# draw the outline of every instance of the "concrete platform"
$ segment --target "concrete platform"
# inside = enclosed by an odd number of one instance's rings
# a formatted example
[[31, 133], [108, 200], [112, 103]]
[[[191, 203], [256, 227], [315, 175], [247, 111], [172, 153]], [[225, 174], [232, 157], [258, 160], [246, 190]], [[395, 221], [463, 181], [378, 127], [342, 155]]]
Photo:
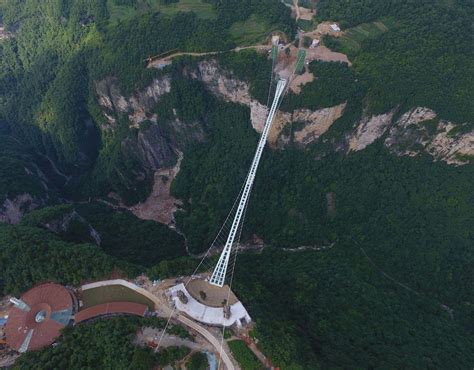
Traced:
[[[219, 307], [215, 307], [202, 303], [192, 296], [183, 283], [170, 287], [166, 292], [167, 297], [172, 301], [177, 310], [187, 315], [194, 320], [210, 325], [230, 327], [235, 324], [237, 327], [241, 327], [251, 321], [251, 319], [243, 304], [231, 293], [233, 297], [234, 303], [230, 304], [230, 316], [227, 318], [224, 317], [224, 310], [222, 305]], [[187, 298], [187, 303], [183, 303], [178, 297], [178, 291], [182, 291]], [[202, 283], [209, 284], [201, 279], [201, 283], [193, 284], [194, 288], [202, 286]], [[216, 298], [218, 303], [222, 297], [222, 293]], [[232, 302], [230, 298], [228, 302]]]

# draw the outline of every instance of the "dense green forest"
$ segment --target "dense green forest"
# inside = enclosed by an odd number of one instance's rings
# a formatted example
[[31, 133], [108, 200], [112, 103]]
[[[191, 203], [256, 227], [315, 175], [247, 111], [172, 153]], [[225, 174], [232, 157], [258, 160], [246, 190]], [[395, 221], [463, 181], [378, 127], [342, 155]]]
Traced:
[[98, 246], [87, 244], [77, 244], [66, 242], [49, 232], [41, 229], [21, 226], [0, 225], [0, 261], [2, 268], [0, 275], [0, 287], [2, 294], [19, 294], [37, 283], [48, 281], [54, 281], [65, 284], [78, 285], [82, 282], [110, 276], [114, 271], [125, 276], [136, 274], [139, 270], [128, 263], [116, 260], [107, 255]]
[[[85, 197], [116, 191], [127, 203], [135, 203], [144, 199], [150, 189], [151, 178], [149, 171], [133, 158], [125, 157], [120, 146], [123, 139], [134, 132], [128, 128], [127, 118], [122, 119], [116, 132], [97, 130], [105, 121], [95, 98], [94, 82], [111, 75], [117, 77], [124, 92], [128, 93], [147, 84], [160, 71], [145, 68], [144, 60], [149, 56], [175, 49], [187, 51], [226, 50], [235, 46], [228, 36], [231, 25], [255, 14], [278, 29], [282, 29], [291, 34], [295, 31], [289, 10], [282, 4], [270, 1], [249, 1], [247, 5], [232, 1], [212, 3], [219, 15], [216, 20], [202, 19], [192, 12], [178, 12], [171, 17], [155, 11], [115, 23], [109, 23], [110, 12], [106, 1], [63, 1], [60, 6], [52, 0], [38, 3], [20, 1], [1, 3], [1, 11], [6, 29], [13, 31], [15, 36], [0, 43], [0, 122], [5, 122], [15, 137], [53, 160], [61, 171], [75, 176], [66, 189], [68, 196]], [[138, 168], [145, 175], [145, 179], [135, 179]]]
[[[406, 109], [415, 106], [429, 106], [446, 118], [461, 123], [474, 121], [474, 109], [471, 103], [474, 94], [474, 86], [466, 76], [472, 76], [474, 72], [474, 42], [472, 2], [461, 0], [450, 2], [413, 1], [409, 2], [389, 1], [357, 1], [345, 2], [334, 0], [323, 0], [318, 3], [318, 16], [325, 19], [342, 20], [345, 27], [390, 16], [395, 26], [388, 32], [383, 33], [377, 37], [366, 39], [357, 55], [352, 55], [357, 76], [366, 89], [370, 109], [375, 113], [385, 112], [400, 104]], [[337, 50], [341, 50], [341, 45], [337, 38], [326, 39], [326, 44]]]
[[360, 250], [357, 244], [347, 241], [326, 252], [285, 253], [266, 252], [261, 255], [243, 255], [239, 257], [236, 284], [238, 293], [258, 321], [254, 335], [261, 341], [264, 352], [283, 369], [378, 368], [442, 368], [459, 369], [468, 368], [474, 361], [473, 353], [474, 343], [472, 324], [470, 333], [463, 324], [462, 319], [472, 317], [472, 313], [455, 309], [452, 319], [447, 310], [442, 308], [439, 302], [420, 294], [413, 293], [386, 278], [371, 264]]
[[[416, 106], [429, 107], [458, 126], [456, 130], [471, 130], [474, 122], [474, 39], [474, 8], [469, 0], [437, 1], [320, 0], [317, 4], [317, 19], [338, 21], [345, 30], [373, 21], [390, 23], [386, 30], [361, 41], [358, 49], [348, 50], [340, 38], [325, 37], [322, 42], [333, 50], [347, 52], [353, 67], [338, 63], [313, 62], [307, 67], [317, 78], [303, 87], [299, 95], [289, 93], [280, 108], [288, 112], [301, 108], [316, 109], [348, 102], [343, 115], [318, 142], [304, 148], [291, 142], [283, 149], [265, 150], [247, 213], [243, 241], [256, 235], [265, 241], [263, 254], [246, 253], [238, 256], [235, 289], [257, 324], [253, 333], [276, 366], [285, 369], [383, 368], [471, 368], [474, 361], [474, 305], [472, 301], [474, 262], [474, 194], [474, 165], [451, 166], [423, 154], [413, 157], [396, 157], [378, 140], [363, 151], [345, 154], [333, 150], [364, 114], [384, 113], [395, 108], [397, 116]], [[220, 100], [195, 78], [197, 59], [182, 58], [162, 70], [146, 68], [145, 58], [171, 50], [194, 51], [229, 50], [237, 45], [231, 29], [257, 21], [283, 33], [293, 42], [296, 26], [289, 9], [278, 0], [206, 0], [211, 16], [174, 9], [175, 2], [164, 1], [144, 11], [139, 0], [47, 0], [39, 2], [17, 0], [0, 2], [0, 20], [13, 36], [0, 42], [0, 204], [25, 192], [49, 207], [27, 214], [20, 225], [0, 225], [0, 293], [18, 294], [37, 283], [51, 280], [70, 285], [111, 276], [133, 276], [145, 270], [154, 279], [186, 274], [193, 270], [197, 262], [186, 255], [185, 239], [192, 253], [207, 250], [239, 191], [258, 139], [249, 122], [249, 107]], [[136, 321], [110, 320], [67, 330], [58, 346], [22, 356], [17, 368], [86, 368], [98, 363], [103, 368], [149, 368], [186, 355], [177, 348], [160, 358], [129, 343], [137, 325]], [[141, 202], [150, 194], [154, 173], [134, 151], [139, 136], [148, 134], [158, 127], [165, 140], [176, 140], [184, 154], [180, 172], [171, 185], [172, 195], [184, 202], [175, 216], [179, 234], [156, 222], [139, 220], [121, 206]], [[158, 119], [133, 128], [127, 114], [113, 111], [117, 123], [109, 125], [97, 100], [96, 83], [109, 76], [126, 97], [166, 74], [171, 78], [170, 91], [152, 108]], [[262, 103], [268, 101], [271, 61], [263, 54], [248, 51], [214, 56], [225, 72], [250, 84], [250, 94]], [[61, 234], [46, 230], [46, 223], [74, 210], [84, 219]], [[199, 132], [199, 140], [169, 133], [178, 120], [188, 133]], [[100, 245], [92, 244], [88, 224], [102, 236]], [[123, 203], [108, 197], [109, 206], [92, 200], [106, 197], [113, 191]], [[190, 366], [202, 369], [203, 358], [193, 357]], [[310, 247], [306, 252], [284, 251], [301, 246]], [[117, 8], [128, 11], [118, 18]]]

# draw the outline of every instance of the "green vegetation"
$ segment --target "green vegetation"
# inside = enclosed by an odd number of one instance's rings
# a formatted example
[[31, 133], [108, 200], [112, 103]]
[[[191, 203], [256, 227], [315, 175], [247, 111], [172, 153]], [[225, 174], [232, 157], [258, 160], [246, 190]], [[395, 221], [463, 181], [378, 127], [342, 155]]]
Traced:
[[190, 349], [186, 347], [171, 346], [160, 350], [157, 356], [158, 358], [158, 362], [161, 366], [172, 365], [176, 362], [186, 357], [190, 353]]
[[125, 263], [114, 260], [101, 251], [97, 246], [85, 244], [76, 244], [64, 242], [49, 232], [34, 228], [20, 226], [0, 225], [0, 264], [2, 268], [0, 272], [0, 293], [5, 294], [19, 294], [37, 283], [50, 280], [65, 284], [78, 285], [83, 281], [105, 278], [111, 275], [113, 271], [121, 271], [125, 274], [136, 274], [137, 270]]
[[33, 157], [24, 146], [12, 137], [5, 135], [1, 135], [1, 130], [0, 133], [0, 197], [0, 205], [7, 198], [13, 198], [20, 194], [27, 193], [33, 196], [40, 196], [45, 195], [46, 191], [42, 185], [40, 180], [35, 174], [35, 169], [32, 165]]
[[314, 61], [309, 66], [309, 71], [316, 76], [316, 80], [305, 85], [299, 95], [291, 93], [285, 99], [282, 104], [282, 109], [286, 110], [290, 112], [299, 108], [308, 108], [314, 110], [321, 108], [328, 107], [340, 104], [348, 100], [354, 96], [358, 87], [355, 81], [355, 77], [354, 73], [345, 63], [331, 62], [324, 62]]
[[170, 335], [174, 335], [179, 337], [183, 339], [187, 339], [192, 341], [195, 339], [194, 338], [186, 329], [181, 326], [177, 325], [171, 325], [168, 330], [168, 332]]
[[211, 5], [202, 0], [136, 0], [126, 1], [108, 0], [108, 7], [110, 11], [110, 19], [112, 24], [134, 18], [149, 12], [155, 12], [157, 11], [166, 16], [170, 17], [174, 16], [179, 12], [192, 12], [202, 19], [215, 19], [216, 17], [215, 11]]
[[[110, 76], [116, 77], [122, 93], [128, 95], [138, 88], [146, 86], [151, 80], [162, 72], [146, 68], [144, 61], [147, 57], [174, 49], [188, 51], [228, 50], [236, 45], [229, 30], [234, 23], [244, 21], [254, 16], [269, 26], [292, 33], [294, 26], [288, 10], [281, 4], [268, 0], [245, 4], [235, 0], [222, 2], [190, 0], [175, 2], [152, 0], [65, 1], [61, 6], [50, 0], [39, 3], [11, 2], [1, 3], [0, 8], [6, 28], [15, 32], [15, 36], [0, 44], [0, 87], [2, 94], [0, 109], [0, 121], [10, 135], [51, 159], [61, 172], [72, 177], [64, 190], [64, 178], [56, 185], [69, 197], [81, 199], [107, 194], [112, 191], [119, 194], [125, 204], [133, 204], [145, 199], [151, 190], [152, 172], [137, 155], [129, 155], [130, 146], [123, 145], [124, 140], [132, 146], [139, 132], [131, 128], [127, 115], [114, 112], [117, 116], [117, 125], [111, 130], [97, 102], [96, 82]], [[16, 157], [3, 161], [2, 171], [29, 191], [41, 192], [35, 183], [16, 168], [20, 166]], [[10, 188], [3, 194], [11, 194]]]
[[33, 211], [27, 214], [22, 220], [22, 225], [26, 226], [46, 228], [47, 224], [53, 221], [61, 222], [64, 217], [77, 212], [76, 217], [66, 230], [56, 230], [63, 240], [79, 243], [84, 242], [92, 242], [89, 225], [98, 232], [100, 239], [100, 247], [109, 255], [146, 267], [151, 267], [166, 259], [174, 258], [186, 255], [183, 237], [165, 226], [156, 222], [139, 219], [126, 209], [116, 210], [102, 203], [85, 203], [74, 205], [64, 204]]
[[240, 45], [251, 45], [260, 42], [268, 37], [273, 28], [263, 20], [259, 19], [256, 15], [251, 15], [247, 20], [234, 23], [229, 30], [231, 39], [235, 42]]
[[154, 280], [157, 279], [164, 279], [179, 276], [188, 275], [193, 272], [196, 266], [196, 260], [192, 258], [188, 257], [181, 257], [176, 259], [170, 260], [165, 260], [152, 267], [147, 270], [147, 276]]
[[390, 19], [383, 19], [383, 21], [377, 21], [366, 23], [347, 29], [341, 37], [333, 38], [335, 37], [325, 37], [324, 41], [327, 46], [348, 55], [351, 59], [361, 50], [362, 44], [366, 39], [375, 38], [388, 31], [396, 27], [395, 23]]
[[64, 215], [73, 211], [73, 206], [69, 204], [61, 204], [57, 206], [48, 207], [37, 210], [32, 211], [27, 214], [22, 218], [21, 222], [22, 226], [37, 227], [40, 225], [48, 223], [56, 219], [62, 218]]
[[251, 370], [263, 370], [265, 366], [263, 366], [252, 352], [245, 344], [242, 340], [234, 340], [227, 342], [235, 358], [241, 367], [242, 369]]
[[206, 355], [200, 352], [195, 352], [190, 358], [186, 364], [187, 369], [190, 370], [206, 370], [208, 367], [208, 363]]
[[[427, 106], [433, 109], [443, 117], [459, 123], [474, 121], [474, 107], [470, 103], [474, 96], [474, 87], [465, 76], [472, 76], [474, 72], [474, 61], [472, 21], [473, 14], [466, 1], [427, 3], [422, 1], [401, 3], [373, 1], [352, 1], [347, 7], [342, 1], [326, 0], [318, 3], [318, 15], [325, 18], [344, 20], [343, 25], [354, 25], [365, 22], [381, 20], [385, 23], [385, 17], [390, 17], [392, 26], [388, 24], [389, 32], [380, 33], [377, 37], [369, 37], [360, 43], [361, 47], [354, 59], [354, 69], [366, 92], [370, 113], [382, 113], [400, 105], [405, 109], [416, 106]], [[349, 45], [344, 40], [340, 41], [325, 39], [327, 45], [343, 52]], [[354, 39], [354, 31], [349, 30], [349, 38]], [[356, 51], [352, 45], [352, 55]], [[362, 24], [359, 28], [369, 27]]]
[[[428, 155], [398, 158], [389, 153], [379, 140], [361, 152], [335, 155], [334, 150], [363, 114], [383, 113], [398, 107], [398, 115], [415, 106], [426, 106], [458, 124], [453, 133], [470, 131], [474, 120], [473, 59], [473, 8], [467, 0], [410, 2], [367, 0], [319, 0], [318, 19], [334, 19], [350, 30], [339, 40], [325, 38], [327, 46], [348, 52], [354, 65], [314, 62], [309, 67], [318, 79], [304, 86], [300, 95], [288, 95], [282, 109], [328, 107], [348, 101], [344, 114], [317, 143], [302, 150], [290, 145], [283, 150], [265, 151], [247, 211], [243, 242], [257, 234], [268, 246], [262, 255], [246, 254], [239, 258], [235, 288], [257, 322], [256, 334], [265, 352], [280, 368], [470, 368], [474, 362], [474, 331], [472, 293], [474, 198], [472, 191], [474, 164], [456, 167], [433, 161]], [[78, 201], [117, 193], [127, 205], [145, 199], [151, 189], [153, 171], [134, 150], [139, 138], [158, 127], [166, 134], [177, 115], [188, 132], [199, 126], [200, 140], [179, 139], [184, 156], [180, 171], [172, 186], [172, 194], [184, 202], [176, 220], [194, 252], [207, 249], [236, 197], [253, 154], [258, 136], [249, 124], [249, 108], [216, 99], [201, 83], [189, 78], [195, 62], [185, 58], [160, 71], [145, 68], [145, 58], [173, 49], [188, 51], [226, 50], [264, 35], [264, 28], [283, 30], [292, 40], [296, 25], [289, 20], [289, 10], [278, 1], [207, 0], [200, 13], [175, 11], [186, 2], [112, 0], [47, 2], [1, 2], [0, 8], [6, 27], [16, 35], [0, 44], [0, 199], [27, 192], [38, 197], [46, 195], [37, 170], [46, 170], [49, 191]], [[66, 242], [50, 232], [27, 226], [0, 226], [0, 288], [3, 293], [18, 293], [45, 279], [76, 285], [82, 281], [108, 277], [113, 272], [136, 274], [139, 268], [116, 258], [140, 264], [155, 278], [191, 272], [196, 263], [185, 255], [183, 238], [158, 224], [139, 221], [131, 214], [93, 203], [73, 206], [103, 237], [102, 247]], [[60, 346], [24, 356], [19, 368], [109, 368], [147, 368], [183, 357], [186, 350], [171, 348], [158, 359], [145, 350], [130, 347], [129, 336], [137, 326], [113, 325], [86, 326], [77, 333], [67, 332]], [[129, 95], [165, 72], [172, 77], [171, 91], [157, 105], [158, 124], [145, 123], [140, 129], [131, 127], [127, 113], [102, 109], [97, 103], [96, 82], [113, 76], [122, 95]], [[236, 77], [249, 83], [252, 95], [266, 104], [271, 64], [265, 55], [244, 52], [219, 54], [218, 61]], [[24, 224], [36, 226], [60, 209], [48, 209], [25, 218]], [[284, 253], [281, 248], [334, 244], [329, 250]], [[335, 209], [329, 214], [326, 195], [331, 192]], [[430, 134], [436, 129], [436, 121], [422, 124]], [[113, 126], [104, 119], [104, 111], [117, 119]]]
[[[186, 234], [189, 247], [194, 251], [202, 251], [208, 248], [217, 233], [222, 222], [232, 205], [235, 197], [239, 193], [240, 184], [244, 180], [247, 168], [257, 141], [257, 135], [250, 126], [242, 123], [248, 121], [249, 114], [248, 109], [236, 104], [226, 104], [208, 95], [206, 98], [209, 109], [204, 112], [203, 122], [206, 122], [209, 139], [214, 143], [210, 148], [207, 142], [193, 144], [188, 151], [187, 158], [183, 162], [178, 176], [173, 183], [171, 189], [173, 195], [183, 200], [185, 212], [180, 212], [175, 216], [181, 230]], [[231, 158], [235, 161], [230, 168], [228, 164]], [[207, 94], [201, 85], [201, 96]], [[188, 98], [183, 96], [183, 101]]]
[[223, 69], [230, 71], [237, 78], [246, 82], [250, 85], [250, 94], [262, 104], [267, 104], [267, 100], [269, 95], [269, 88], [271, 76], [271, 62], [265, 54], [259, 53], [252, 50], [247, 50], [237, 53], [228, 53], [222, 54], [217, 57], [219, 62]]
[[126, 210], [117, 210], [99, 203], [89, 203], [76, 205], [77, 210], [98, 232], [101, 238], [101, 248], [109, 255], [143, 266], [150, 267], [164, 260], [178, 257], [186, 254], [183, 237], [163, 224], [152, 221], [140, 220], [130, 212]]
[[[396, 368], [400, 367], [421, 368], [467, 368], [474, 360], [473, 356], [474, 340], [471, 321], [470, 332], [462, 323], [462, 319], [473, 315], [466, 310], [467, 306], [454, 310], [454, 321], [436, 300], [410, 292], [383, 276], [367, 259], [356, 244], [348, 240], [325, 252], [287, 253], [266, 252], [262, 255], [244, 255], [239, 258], [237, 282], [237, 293], [257, 321], [255, 334], [264, 353], [280, 368], [312, 369], [337, 367], [346, 368]], [[386, 259], [397, 250], [386, 250]], [[394, 277], [403, 279], [403, 269]], [[416, 282], [410, 281], [411, 287], [417, 287]]]
[[121, 285], [111, 285], [84, 290], [82, 294], [82, 300], [84, 304], [83, 308], [87, 308], [92, 306], [109, 302], [113, 302], [128, 301], [143, 304], [148, 306], [150, 310], [154, 310], [154, 304], [151, 300], [140, 294], [128, 288]]

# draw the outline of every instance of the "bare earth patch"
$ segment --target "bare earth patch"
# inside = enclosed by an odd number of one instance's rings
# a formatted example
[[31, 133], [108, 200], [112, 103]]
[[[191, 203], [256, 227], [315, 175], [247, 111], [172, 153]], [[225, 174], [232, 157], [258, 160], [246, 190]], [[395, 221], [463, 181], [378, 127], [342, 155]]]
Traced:
[[310, 62], [314, 60], [318, 60], [330, 62], [341, 62], [346, 63], [350, 66], [353, 66], [346, 55], [342, 53], [332, 51], [325, 46], [321, 45], [313, 49], [308, 49], [307, 52], [306, 62]]
[[138, 218], [148, 220], [153, 220], [172, 227], [175, 226], [174, 214], [181, 203], [181, 201], [175, 198], [170, 195], [170, 187], [173, 180], [179, 172], [181, 162], [183, 158], [183, 154], [179, 151], [177, 163], [173, 168], [164, 168], [156, 171], [154, 177], [154, 183], [152, 192], [145, 202], [136, 205], [130, 208], [130, 209]]
[[294, 77], [294, 78], [291, 82], [290, 88], [292, 92], [296, 93], [294, 94], [299, 94], [301, 91], [302, 86], [313, 81], [314, 80], [314, 76], [312, 73], [305, 71], [302, 75], [298, 75]]

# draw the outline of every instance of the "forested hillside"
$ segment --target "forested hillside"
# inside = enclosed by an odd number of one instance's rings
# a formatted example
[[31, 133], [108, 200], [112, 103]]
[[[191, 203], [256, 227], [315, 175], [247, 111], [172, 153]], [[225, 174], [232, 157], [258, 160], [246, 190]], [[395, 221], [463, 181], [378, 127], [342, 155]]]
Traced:
[[[470, 0], [437, 1], [319, 0], [311, 28], [326, 21], [339, 22], [343, 33], [320, 38], [325, 48], [346, 54], [351, 64], [316, 60], [304, 67], [312, 80], [300, 86], [300, 92], [289, 91], [280, 107], [279, 122], [290, 116], [270, 147], [265, 149], [246, 215], [242, 243], [263, 243], [263, 252], [238, 255], [234, 288], [257, 324], [253, 332], [265, 354], [281, 369], [388, 368], [468, 369], [474, 362], [474, 235], [473, 154], [474, 106], [474, 8]], [[271, 31], [277, 31], [290, 41], [278, 58], [290, 58], [288, 45], [298, 45], [297, 26], [289, 7], [276, 0], [208, 0], [184, 3], [149, 0], [40, 0], [0, 1], [0, 20], [9, 36], [0, 41], [0, 223], [0, 291], [4, 294], [18, 294], [36, 283], [49, 280], [76, 285], [85, 281], [114, 276], [132, 277], [146, 270], [152, 279], [190, 274], [197, 263], [188, 254], [201, 253], [210, 246], [238, 194], [258, 140], [255, 123], [256, 107], [266, 104], [269, 94], [271, 60], [266, 52], [228, 50], [267, 42]], [[111, 338], [80, 365], [136, 363], [146, 369], [156, 358], [129, 346], [128, 338], [137, 324], [119, 320], [64, 334], [64, 354], [55, 348], [21, 358], [19, 367], [70, 367], [77, 345], [92, 341], [94, 327]], [[296, 137], [312, 124], [292, 117], [321, 115], [339, 105], [341, 115], [306, 143]], [[143, 220], [150, 194], [169, 203], [167, 221]], [[146, 59], [165, 52], [217, 52], [221, 54], [177, 57], [159, 68], [147, 68]], [[402, 126], [401, 119], [418, 109], [427, 117]], [[377, 23], [378, 32], [363, 34]], [[110, 348], [124, 345], [123, 354]], [[358, 140], [368, 134], [371, 140]]]

